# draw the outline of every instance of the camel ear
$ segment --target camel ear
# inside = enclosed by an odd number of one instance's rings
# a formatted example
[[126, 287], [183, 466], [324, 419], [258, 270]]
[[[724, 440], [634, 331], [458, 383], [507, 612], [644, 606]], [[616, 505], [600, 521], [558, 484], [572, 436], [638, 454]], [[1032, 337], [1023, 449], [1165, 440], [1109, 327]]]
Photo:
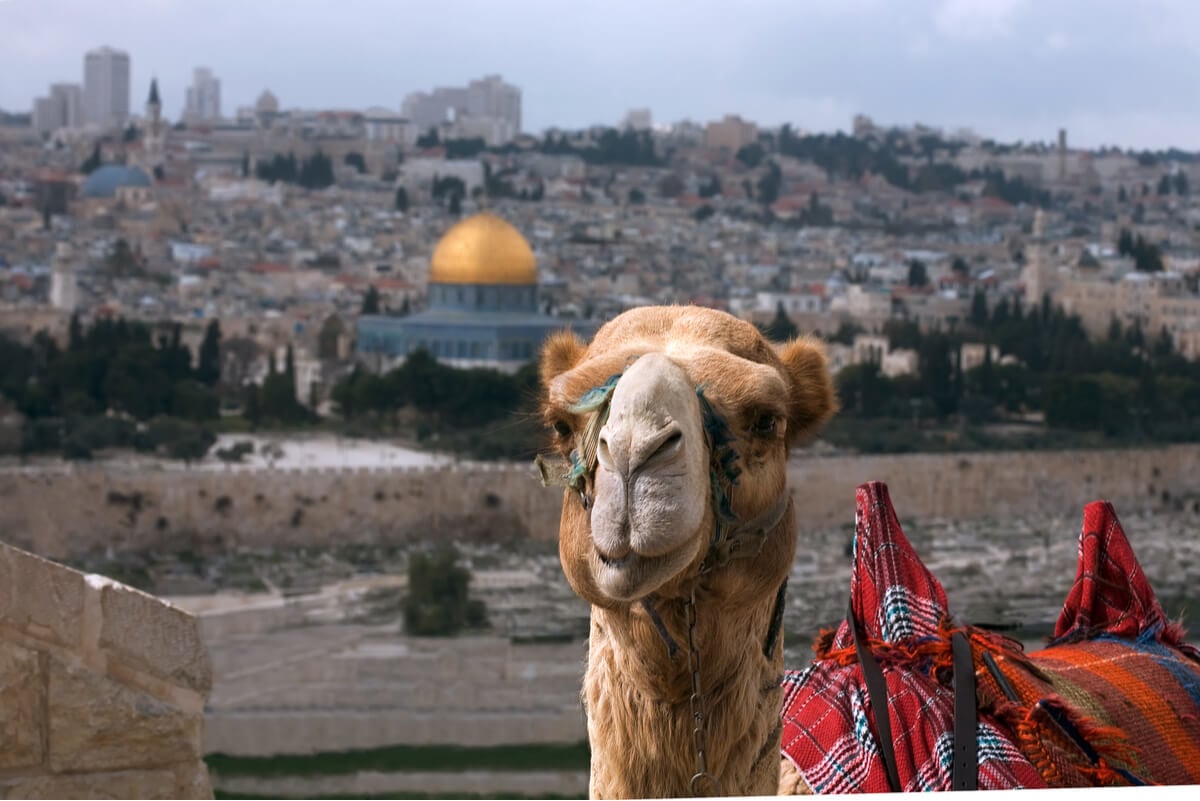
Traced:
[[540, 363], [540, 379], [543, 387], [548, 387], [552, 379], [571, 369], [579, 362], [586, 351], [586, 347], [570, 330], [563, 330], [552, 335], [547, 339], [542, 349]]
[[829, 372], [823, 346], [820, 340], [810, 337], [800, 337], [776, 348], [790, 381], [788, 444], [792, 445], [818, 431], [838, 410], [839, 405], [835, 388]]

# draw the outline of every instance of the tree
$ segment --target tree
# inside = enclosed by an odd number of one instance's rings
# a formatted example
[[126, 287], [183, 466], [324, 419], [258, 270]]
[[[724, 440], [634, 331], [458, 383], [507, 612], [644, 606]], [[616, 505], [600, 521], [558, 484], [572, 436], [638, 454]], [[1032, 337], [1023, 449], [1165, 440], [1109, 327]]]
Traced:
[[208, 386], [198, 381], [187, 379], [176, 383], [172, 389], [172, 400], [171, 409], [172, 415], [184, 419], [196, 421], [212, 420], [219, 418], [219, 400], [215, 392]]
[[1120, 185], [1118, 189], [1118, 202], [1124, 204], [1128, 199], [1128, 194], [1124, 186]]
[[345, 155], [343, 160], [346, 165], [355, 167], [359, 174], [367, 173], [367, 167], [362, 153], [356, 152], [350, 152]]
[[250, 164], [250, 158], [248, 152], [244, 152], [241, 164], [241, 178], [249, 178], [251, 173]]
[[1174, 341], [1172, 336], [1165, 323], [1161, 328], [1160, 333], [1154, 344], [1153, 352], [1156, 359], [1160, 359], [1170, 357], [1174, 351]]
[[761, 144], [756, 142], [740, 147], [736, 153], [736, 159], [748, 168], [753, 169], [757, 168], [761, 163], [765, 156], [765, 152]]
[[682, 179], [672, 171], [663, 176], [658, 183], [658, 192], [661, 197], [670, 199], [675, 197], [682, 193], [684, 189], [684, 185]]
[[987, 326], [989, 318], [986, 296], [982, 290], [976, 289], [972, 297], [972, 303], [970, 313], [970, 322], [977, 328], [982, 330]]
[[928, 285], [929, 281], [926, 265], [918, 259], [914, 259], [909, 262], [908, 269], [907, 284], [911, 287], [924, 287]]
[[260, 396], [261, 392], [260, 388], [257, 384], [251, 383], [243, 386], [242, 403], [242, 417], [252, 424], [257, 424], [262, 418], [262, 409]]
[[374, 285], [370, 285], [364, 296], [360, 313], [364, 315], [376, 315], [380, 313], [380, 294]]
[[782, 301], [778, 301], [775, 318], [767, 326], [764, 331], [765, 335], [774, 342], [787, 342], [799, 335], [799, 330], [787, 315]]
[[1131, 233], [1127, 228], [1122, 228], [1118, 236], [1117, 247], [1118, 253], [1122, 256], [1129, 256], [1133, 254], [1133, 249], [1134, 241]]
[[1158, 182], [1157, 193], [1160, 196], [1164, 196], [1170, 194], [1172, 186], [1169, 174], [1163, 174]]
[[84, 345], [84, 334], [81, 321], [78, 312], [72, 314], [69, 322], [68, 339], [68, 352], [77, 353], [83, 349]]
[[214, 319], [207, 326], [198, 354], [196, 377], [201, 383], [212, 386], [218, 382], [221, 376], [220, 341], [221, 335], [219, 321]]
[[758, 196], [759, 202], [766, 206], [773, 205], [778, 199], [782, 184], [782, 171], [773, 159], [767, 163], [767, 173], [758, 180]]
[[260, 351], [258, 344], [252, 339], [247, 337], [235, 337], [222, 342], [221, 346], [222, 370], [222, 375], [227, 385], [235, 390], [242, 387], [250, 376], [251, 371], [258, 359]]
[[83, 162], [80, 168], [81, 172], [88, 175], [103, 165], [101, 154], [100, 143], [95, 143], [91, 156]]
[[408, 571], [409, 589], [404, 601], [405, 632], [412, 636], [449, 636], [467, 627], [478, 628], [485, 626], [487, 621], [486, 607], [480, 600], [470, 598], [471, 572], [458, 564], [459, 554], [453, 546], [442, 546], [431, 554], [417, 552], [410, 557]]
[[396, 188], [395, 199], [395, 210], [403, 213], [407, 213], [409, 206], [409, 201], [407, 191], [405, 187], [401, 186]]
[[1174, 177], [1174, 188], [1177, 195], [1182, 196], [1187, 196], [1189, 193], [1189, 187], [1187, 174], [1183, 170], [1179, 170]]
[[627, 197], [628, 203], [631, 205], [641, 205], [645, 203], [646, 199], [644, 192], [641, 189], [634, 187], [629, 190]]
[[416, 144], [417, 148], [430, 148], [437, 147], [440, 143], [440, 139], [437, 127], [431, 127], [428, 132], [417, 139]]
[[460, 216], [462, 212], [461, 201], [461, 195], [456, 193], [451, 195], [447, 210], [452, 216]]
[[108, 255], [106, 262], [107, 269], [115, 276], [124, 277], [132, 275], [139, 270], [136, 258], [128, 242], [123, 238], [118, 238], [114, 244]]
[[1124, 337], [1121, 322], [1115, 314], [1111, 316], [1106, 338], [1108, 342], [1114, 343], [1118, 343], [1122, 341]]
[[722, 188], [720, 181], [717, 175], [713, 174], [706, 182], [699, 187], [698, 193], [701, 198], [710, 198], [721, 194]]

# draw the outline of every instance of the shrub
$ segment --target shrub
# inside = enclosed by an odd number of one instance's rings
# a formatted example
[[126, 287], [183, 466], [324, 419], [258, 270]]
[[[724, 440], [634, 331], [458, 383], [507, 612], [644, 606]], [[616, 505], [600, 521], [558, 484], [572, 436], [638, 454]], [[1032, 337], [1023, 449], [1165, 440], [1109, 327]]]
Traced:
[[480, 600], [469, 598], [470, 571], [458, 564], [459, 554], [452, 546], [444, 546], [431, 554], [417, 553], [410, 558], [408, 569], [409, 591], [404, 601], [404, 622], [407, 633], [417, 636], [450, 636], [465, 628], [480, 628], [487, 625], [486, 607]]

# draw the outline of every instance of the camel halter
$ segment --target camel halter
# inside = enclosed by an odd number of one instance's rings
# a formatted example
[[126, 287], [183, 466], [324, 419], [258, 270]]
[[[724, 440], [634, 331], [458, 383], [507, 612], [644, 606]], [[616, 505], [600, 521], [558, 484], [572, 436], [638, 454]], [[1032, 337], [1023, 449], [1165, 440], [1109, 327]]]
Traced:
[[[701, 386], [696, 389], [710, 456], [709, 472], [715, 522], [708, 552], [700, 567], [701, 576], [722, 567], [732, 559], [754, 557], [761, 551], [767, 536], [784, 518], [790, 504], [790, 496], [786, 491], [766, 509], [748, 521], [739, 521], [732, 509], [731, 494], [741, 472], [736, 465], [739, 455], [732, 445], [734, 437], [727, 423], [713, 408]], [[584, 509], [589, 510], [594, 500], [593, 483], [598, 464], [598, 451], [600, 432], [608, 419], [612, 395], [622, 374], [612, 375], [604, 384], [587, 391], [569, 410], [575, 414], [590, 414], [576, 448], [570, 452], [568, 463], [555, 465], [538, 454], [535, 463], [543, 486], [566, 486], [576, 492]]]
[[[700, 385], [696, 390], [709, 452], [709, 468], [714, 516], [714, 528], [707, 553], [684, 601], [687, 625], [688, 666], [692, 691], [689, 699], [694, 725], [692, 736], [696, 759], [696, 771], [688, 784], [693, 795], [700, 795], [706, 783], [720, 796], [725, 795], [720, 781], [708, 771], [706, 751], [707, 710], [701, 683], [700, 653], [696, 641], [697, 614], [696, 591], [702, 579], [734, 559], [755, 557], [760, 553], [768, 534], [782, 522], [791, 507], [791, 496], [785, 489], [774, 503], [749, 520], [740, 521], [732, 511], [731, 494], [741, 472], [736, 465], [739, 455], [733, 445], [735, 438], [727, 423], [713, 408]], [[584, 509], [588, 511], [594, 501], [593, 482], [598, 465], [599, 435], [608, 418], [612, 395], [622, 374], [618, 373], [599, 386], [589, 390], [568, 410], [575, 414], [590, 414], [577, 447], [569, 453], [569, 464], [552, 467], [539, 453], [535, 461], [543, 486], [564, 486], [576, 491]], [[786, 577], [777, 592], [763, 651], [768, 660], [775, 651], [782, 624], [787, 581]], [[679, 649], [649, 597], [640, 601], [673, 660]]]

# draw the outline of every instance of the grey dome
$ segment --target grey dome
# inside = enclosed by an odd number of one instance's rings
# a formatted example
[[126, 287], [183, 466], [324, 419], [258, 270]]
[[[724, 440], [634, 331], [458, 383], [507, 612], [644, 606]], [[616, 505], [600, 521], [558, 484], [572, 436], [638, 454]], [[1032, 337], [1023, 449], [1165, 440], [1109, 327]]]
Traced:
[[82, 186], [81, 195], [86, 198], [110, 198], [115, 196], [118, 189], [122, 187], [150, 187], [154, 184], [151, 179], [145, 172], [138, 168], [118, 165], [105, 165], [92, 172], [87, 178]]

